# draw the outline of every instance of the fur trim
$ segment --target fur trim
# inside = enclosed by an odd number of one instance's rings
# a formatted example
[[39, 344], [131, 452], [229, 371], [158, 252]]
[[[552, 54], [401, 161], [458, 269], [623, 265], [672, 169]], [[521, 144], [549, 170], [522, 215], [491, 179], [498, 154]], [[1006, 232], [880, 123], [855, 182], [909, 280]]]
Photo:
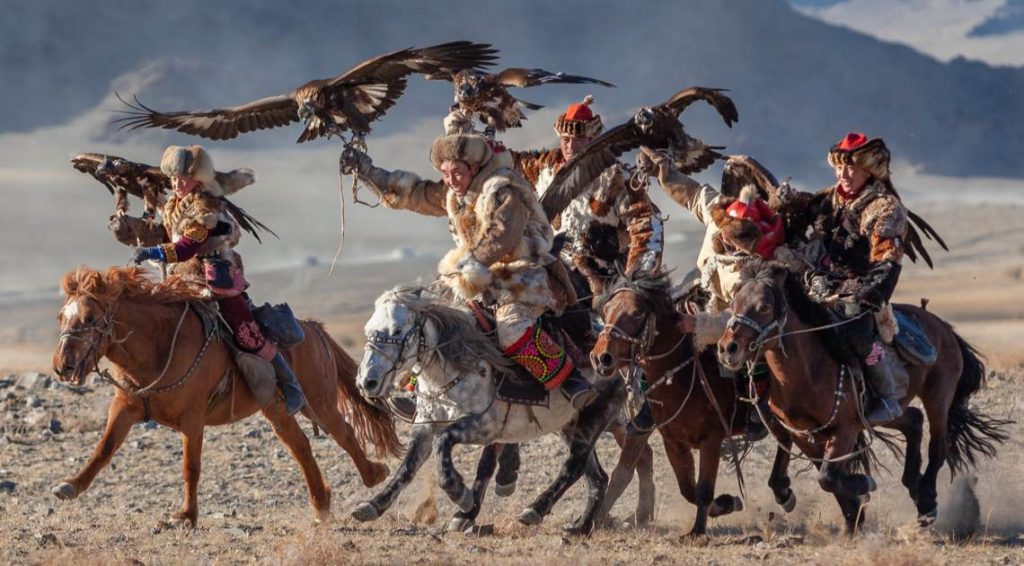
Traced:
[[481, 292], [491, 285], [493, 278], [489, 269], [485, 266], [471, 257], [465, 257], [457, 264], [457, 269], [465, 287], [475, 290], [477, 293]]
[[186, 146], [169, 146], [163, 154], [160, 165], [161, 172], [168, 176], [185, 176], [190, 177], [201, 182], [203, 190], [217, 197], [228, 194], [220, 184], [211, 156], [201, 145]]
[[[600, 115], [594, 114], [590, 120], [572, 120], [567, 118], [568, 110], [558, 117], [554, 125], [554, 129], [557, 135], [561, 137], [587, 137], [592, 138], [598, 136], [603, 130], [603, 124]], [[588, 107], [593, 103], [594, 97], [588, 94], [584, 98], [581, 104]]]
[[457, 109], [450, 112], [443, 120], [444, 131], [446, 135], [461, 134], [474, 134], [475, 132], [473, 125], [472, 118], [468, 116], [460, 110]]
[[436, 170], [440, 170], [442, 163], [449, 161], [461, 161], [471, 165], [482, 167], [493, 153], [485, 138], [474, 134], [451, 134], [436, 138], [430, 150], [430, 159], [433, 166]]
[[828, 162], [833, 168], [846, 164], [853, 164], [866, 170], [877, 179], [888, 179], [890, 175], [889, 165], [890, 161], [890, 152], [881, 138], [876, 138], [852, 150], [843, 150], [834, 145], [828, 153]]
[[887, 344], [891, 344], [896, 335], [899, 331], [898, 321], [895, 316], [892, 307], [890, 303], [886, 303], [883, 307], [874, 313], [874, 317], [876, 325], [880, 338]]
[[760, 196], [758, 188], [754, 185], [748, 184], [741, 189], [738, 200], [748, 205], [754, 202], [754, 200]]
[[240, 168], [227, 173], [216, 173], [215, 177], [220, 187], [223, 191], [223, 195], [216, 195], [220, 196], [233, 194], [245, 187], [255, 183], [257, 179], [255, 172], [251, 169], [247, 168]]

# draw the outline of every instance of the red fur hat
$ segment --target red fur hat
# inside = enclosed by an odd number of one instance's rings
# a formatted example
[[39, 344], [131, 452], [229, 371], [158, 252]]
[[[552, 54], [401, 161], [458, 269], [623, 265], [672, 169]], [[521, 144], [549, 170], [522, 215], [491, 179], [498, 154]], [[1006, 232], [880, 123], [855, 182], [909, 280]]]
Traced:
[[600, 115], [594, 114], [590, 107], [594, 99], [592, 95], [587, 95], [582, 102], [570, 104], [565, 113], [558, 117], [554, 125], [555, 132], [561, 137], [594, 137], [601, 133], [603, 126]]

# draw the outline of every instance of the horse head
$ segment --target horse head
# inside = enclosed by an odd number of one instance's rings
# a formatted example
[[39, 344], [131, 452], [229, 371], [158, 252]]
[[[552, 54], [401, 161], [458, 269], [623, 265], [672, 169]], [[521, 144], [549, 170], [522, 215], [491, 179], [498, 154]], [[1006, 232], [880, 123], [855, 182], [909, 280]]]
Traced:
[[785, 282], [789, 272], [783, 265], [771, 262], [745, 269], [733, 297], [732, 314], [718, 343], [718, 357], [721, 364], [730, 369], [738, 369], [746, 363], [755, 361], [769, 342], [779, 339], [785, 325], [788, 308], [785, 292]]
[[117, 303], [84, 294], [70, 294], [58, 315], [60, 333], [53, 359], [53, 368], [61, 382], [71, 382], [81, 385], [87, 375], [94, 370], [114, 340], [113, 315]]
[[590, 354], [592, 365], [601, 376], [608, 377], [616, 370], [637, 362], [648, 353], [654, 340], [657, 313], [666, 308], [672, 310], [667, 273], [652, 274], [644, 273], [639, 275], [619, 279], [597, 302], [605, 323]]
[[387, 396], [398, 375], [409, 369], [416, 363], [418, 351], [424, 339], [423, 333], [425, 321], [422, 314], [413, 309], [403, 297], [407, 292], [402, 289], [394, 289], [383, 294], [376, 300], [373, 314], [364, 326], [366, 341], [364, 354], [359, 366], [357, 384], [364, 396], [373, 399]]

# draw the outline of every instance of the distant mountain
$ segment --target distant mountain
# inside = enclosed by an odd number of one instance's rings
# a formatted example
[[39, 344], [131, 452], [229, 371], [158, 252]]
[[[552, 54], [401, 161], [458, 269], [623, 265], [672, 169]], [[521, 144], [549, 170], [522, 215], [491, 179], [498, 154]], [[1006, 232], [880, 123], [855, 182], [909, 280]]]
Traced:
[[1014, 32], [1024, 31], [1024, 0], [1006, 0], [1006, 4], [1001, 7], [990, 17], [970, 30], [968, 34], [971, 37], [998, 36]]
[[[730, 88], [740, 110], [740, 123], [730, 131], [709, 110], [688, 112], [690, 130], [707, 141], [758, 157], [780, 174], [821, 182], [830, 176], [823, 159], [828, 146], [851, 129], [886, 137], [895, 154], [936, 174], [1024, 177], [1024, 95], [1024, 70], [956, 60], [944, 64], [913, 50], [807, 17], [782, 0], [655, 0], [641, 4], [534, 0], [500, 3], [453, 0], [442, 5], [391, 0], [364, 2], [247, 0], [152, 2], [128, 0], [94, 3], [38, 0], [9, 4], [0, 25], [0, 67], [5, 85], [0, 92], [0, 132], [26, 131], [65, 123], [104, 100], [115, 77], [140, 69], [157, 74], [137, 92], [143, 101], [159, 109], [203, 108], [230, 105], [285, 91], [309, 79], [331, 76], [368, 57], [397, 48], [461, 39], [491, 42], [503, 50], [505, 65], [535, 66], [598, 77], [619, 84], [617, 89], [554, 86], [531, 91], [527, 99], [557, 108], [592, 91], [608, 124], [627, 118], [640, 105], [658, 103], [683, 86], [699, 85]], [[402, 131], [416, 120], [443, 115], [450, 101], [450, 86], [414, 79], [406, 95], [377, 128], [378, 136]], [[292, 127], [228, 142], [232, 148], [291, 146], [299, 132]], [[96, 133], [97, 142], [124, 135], [108, 128]], [[551, 131], [531, 121], [526, 126]]]

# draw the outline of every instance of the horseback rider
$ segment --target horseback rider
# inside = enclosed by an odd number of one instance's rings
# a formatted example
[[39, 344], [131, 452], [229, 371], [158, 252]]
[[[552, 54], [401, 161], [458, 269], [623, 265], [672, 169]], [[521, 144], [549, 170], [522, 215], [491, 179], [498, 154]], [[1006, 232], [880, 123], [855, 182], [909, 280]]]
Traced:
[[[573, 267], [586, 277], [593, 295], [598, 297], [621, 270], [627, 276], [639, 271], [656, 272], [661, 266], [664, 243], [663, 221], [656, 205], [651, 201], [646, 186], [630, 187], [624, 167], [618, 163], [605, 171], [552, 222], [555, 232], [568, 235], [568, 243], [562, 254]], [[582, 102], [570, 104], [554, 123], [554, 129], [559, 138], [559, 147], [555, 149], [512, 153], [517, 167], [542, 196], [563, 165], [584, 148], [603, 130], [602, 118], [590, 108], [594, 98], [588, 95]]]
[[431, 164], [442, 174], [443, 182], [424, 180], [409, 171], [390, 171], [374, 166], [368, 155], [351, 149], [342, 154], [341, 169], [354, 171], [362, 181], [376, 188], [387, 208], [408, 210], [430, 216], [447, 216], [455, 245], [437, 265], [441, 279], [459, 302], [475, 300], [494, 305], [498, 343], [504, 353], [550, 390], [559, 387], [577, 410], [583, 410], [597, 395], [565, 349], [540, 325], [539, 318], [548, 310], [560, 313], [577, 299], [564, 264], [551, 254], [555, 235], [531, 186], [514, 168], [510, 152], [471, 132], [471, 126], [456, 114], [445, 119], [446, 134], [435, 139], [430, 151]]
[[[752, 261], [774, 258], [785, 238], [783, 219], [772, 211], [753, 186], [744, 187], [738, 199], [730, 199], [709, 184], [702, 184], [682, 172], [676, 167], [668, 154], [642, 146], [637, 155], [638, 168], [655, 172], [662, 189], [678, 204], [691, 213], [694, 218], [707, 227], [697, 261], [701, 288], [709, 298], [702, 312], [682, 317], [681, 330], [693, 334], [695, 345], [699, 350], [716, 342], [725, 330], [734, 291], [744, 267]], [[752, 439], [763, 437], [767, 432], [756, 411], [748, 411], [748, 436]], [[759, 363], [750, 377], [759, 391], [767, 387], [767, 368]]]
[[[297, 413], [305, 403], [302, 391], [288, 363], [272, 342], [265, 337], [252, 313], [252, 304], [245, 290], [248, 286], [239, 254], [233, 249], [239, 241], [240, 231], [238, 223], [225, 212], [223, 202], [219, 197], [234, 191], [218, 182], [210, 155], [202, 146], [171, 146], [164, 151], [160, 166], [161, 171], [170, 178], [173, 192], [162, 208], [162, 222], [170, 242], [156, 246], [136, 248], [133, 262], [154, 261], [167, 264], [178, 264], [196, 257], [200, 258], [207, 288], [216, 299], [221, 316], [231, 329], [238, 347], [272, 364], [289, 414]], [[249, 176], [235, 190], [255, 181], [255, 175], [249, 170], [238, 170], [235, 174]]]
[[805, 218], [810, 221], [813, 232], [810, 240], [819, 240], [823, 247], [820, 257], [812, 258], [809, 297], [827, 306], [833, 315], [846, 322], [841, 331], [844, 342], [853, 350], [870, 380], [876, 395], [866, 414], [867, 421], [873, 425], [891, 421], [902, 414], [900, 400], [907, 391], [908, 375], [890, 343], [895, 333], [895, 322], [890, 301], [898, 281], [909, 229], [908, 212], [895, 190], [890, 177], [890, 152], [881, 138], [869, 139], [864, 133], [849, 133], [832, 147], [828, 154], [828, 162], [834, 169], [838, 183], [813, 195], [780, 193], [784, 207], [806, 198]]

